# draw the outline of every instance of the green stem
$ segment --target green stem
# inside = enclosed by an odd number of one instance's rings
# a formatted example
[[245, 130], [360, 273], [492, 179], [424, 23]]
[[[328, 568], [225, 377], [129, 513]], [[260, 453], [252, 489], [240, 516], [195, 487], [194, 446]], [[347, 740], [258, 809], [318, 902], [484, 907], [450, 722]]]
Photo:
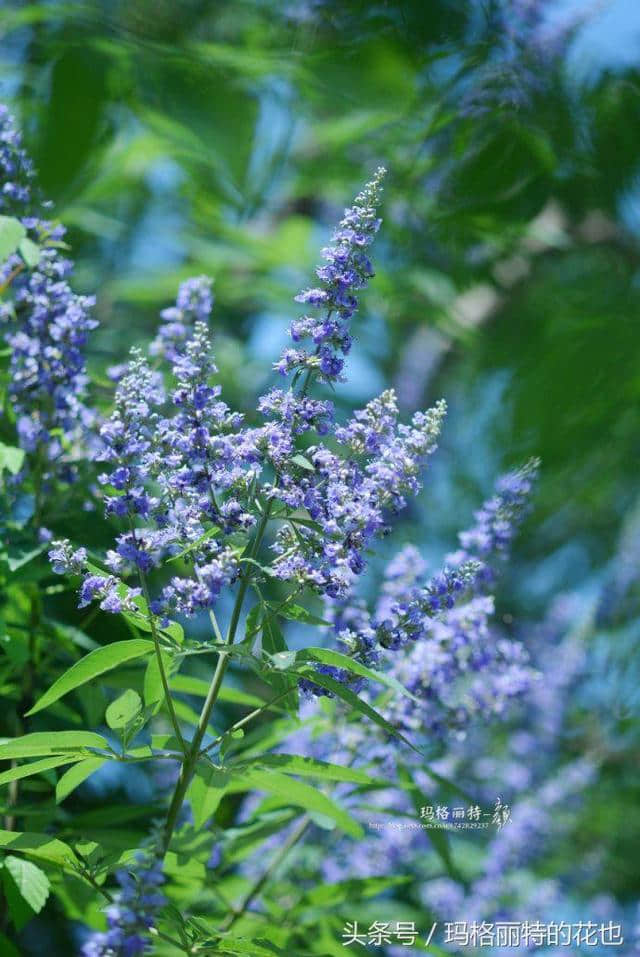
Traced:
[[147, 606], [148, 610], [148, 618], [151, 629], [155, 652], [164, 693], [165, 699], [173, 728], [182, 750], [185, 755], [187, 754], [187, 746], [182, 734], [177, 716], [175, 711], [167, 677], [163, 662], [160, 643], [154, 616], [151, 611], [150, 602], [150, 595], [145, 575], [142, 569], [138, 568], [140, 583]]
[[206, 754], [217, 745], [228, 735], [241, 728], [260, 714], [269, 709], [275, 704], [286, 697], [291, 693], [288, 687], [286, 690], [273, 698], [260, 707], [254, 710], [244, 717], [236, 722], [201, 751], [202, 756]]
[[[180, 775], [171, 800], [160, 846], [159, 852], [163, 859], [169, 848], [183, 802], [192, 779], [200, 756], [200, 748], [229, 663], [229, 656], [221, 651], [200, 716], [194, 737], [181, 768]], [[248, 563], [242, 577], [230, 621], [225, 644], [231, 646], [234, 641], [244, 601], [252, 573], [252, 565]], [[260, 548], [267, 526], [273, 506], [273, 497], [267, 504], [263, 513], [253, 542], [249, 549], [248, 557], [253, 558]], [[309, 368], [301, 392], [304, 397], [310, 384], [313, 370]]]
[[286, 857], [291, 849], [301, 840], [311, 823], [311, 818], [305, 814], [265, 870], [249, 889], [239, 906], [226, 918], [221, 927], [220, 931], [228, 931], [245, 913], [250, 905]]
[[[185, 757], [169, 808], [160, 849], [161, 857], [166, 855], [186, 793], [193, 777], [200, 754], [201, 745], [229, 663], [229, 657], [223, 650], [220, 654], [208, 692], [202, 708], [196, 731]], [[225, 644], [231, 646], [234, 641], [244, 601], [249, 584], [253, 566], [248, 565], [242, 577], [230, 621]], [[249, 550], [250, 558], [258, 551], [267, 526], [271, 505], [270, 501], [262, 517], [253, 542]]]

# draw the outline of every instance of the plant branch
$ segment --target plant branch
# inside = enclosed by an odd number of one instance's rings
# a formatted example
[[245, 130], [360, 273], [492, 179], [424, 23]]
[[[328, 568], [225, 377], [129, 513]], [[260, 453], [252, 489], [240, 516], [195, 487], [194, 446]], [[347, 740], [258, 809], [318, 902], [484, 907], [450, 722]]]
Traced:
[[268, 866], [247, 892], [240, 905], [226, 918], [221, 927], [220, 931], [227, 931], [243, 916], [251, 904], [274, 873], [287, 856], [289, 852], [303, 837], [311, 823], [310, 815], [304, 815], [297, 826], [292, 832]]

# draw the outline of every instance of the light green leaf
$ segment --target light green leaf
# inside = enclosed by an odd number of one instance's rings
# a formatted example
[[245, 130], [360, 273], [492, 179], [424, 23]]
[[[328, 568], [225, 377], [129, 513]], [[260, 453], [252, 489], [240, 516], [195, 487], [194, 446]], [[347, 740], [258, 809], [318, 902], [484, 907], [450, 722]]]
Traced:
[[291, 462], [309, 471], [315, 471], [314, 465], [302, 454], [298, 453], [291, 457]]
[[226, 787], [227, 791], [263, 790], [284, 799], [287, 803], [302, 807], [307, 811], [316, 812], [330, 818], [347, 833], [355, 837], [362, 837], [364, 832], [360, 824], [356, 821], [342, 808], [321, 792], [307, 784], [279, 772], [252, 767], [248, 767], [237, 773], [233, 768], [230, 772], [230, 779]]
[[36, 865], [29, 861], [8, 854], [4, 860], [4, 865], [11, 875], [22, 897], [35, 913], [39, 913], [44, 906], [49, 895], [50, 885], [47, 875]]
[[140, 715], [142, 708], [142, 702], [138, 693], [133, 690], [128, 689], [107, 707], [105, 715], [105, 719], [108, 726], [113, 730], [120, 730], [128, 726]]
[[200, 830], [215, 812], [224, 794], [230, 779], [228, 772], [206, 765], [200, 765], [197, 770], [189, 789], [189, 798], [193, 814], [195, 828]]
[[384, 685], [418, 703], [418, 699], [393, 677], [387, 674], [370, 669], [352, 658], [339, 652], [330, 649], [311, 647], [298, 652], [297, 657], [300, 661], [315, 660], [323, 664], [342, 668], [359, 676], [367, 678], [373, 681]]
[[[328, 780], [345, 781], [365, 785], [380, 785], [386, 782], [373, 779], [363, 771], [352, 767], [345, 767], [308, 757], [283, 753], [281, 754], [268, 754], [258, 757], [250, 766], [255, 767], [273, 768], [286, 773], [319, 778]], [[233, 764], [235, 768], [243, 766], [241, 762]]]
[[407, 876], [393, 876], [387, 877], [352, 878], [332, 884], [320, 884], [306, 892], [302, 901], [302, 905], [309, 904], [315, 907], [321, 905], [334, 907], [338, 904], [342, 904], [345, 900], [352, 901], [373, 897], [400, 884], [406, 883], [413, 878]]
[[33, 548], [22, 545], [16, 545], [10, 548], [6, 555], [7, 563], [11, 572], [15, 572], [42, 554], [48, 547], [47, 543], [43, 543]]
[[101, 767], [106, 759], [99, 757], [92, 757], [78, 762], [61, 776], [56, 785], [56, 803], [60, 804], [66, 797], [96, 771]]
[[130, 639], [111, 644], [94, 650], [74, 664], [60, 677], [27, 713], [29, 715], [39, 712], [71, 691], [98, 676], [112, 669], [125, 662], [141, 657], [154, 651], [154, 646], [152, 642], [145, 639]]
[[[277, 674], [273, 673], [265, 676], [278, 696], [290, 688], [290, 693], [280, 703], [284, 709], [293, 714], [297, 714], [298, 708], [298, 698], [296, 682], [287, 673]], [[262, 648], [267, 654], [272, 655], [289, 652], [283, 635], [274, 617], [264, 621], [262, 633]]]
[[26, 235], [26, 230], [20, 221], [12, 217], [0, 216], [0, 261], [4, 261], [17, 250], [19, 244]]
[[344, 685], [326, 674], [308, 670], [299, 676], [312, 681], [330, 691], [346, 703], [354, 710], [366, 716], [389, 734], [400, 739], [414, 751], [424, 757], [419, 749], [415, 747], [408, 738], [401, 733], [367, 703]]
[[12, 768], [0, 774], [0, 785], [6, 784], [12, 781], [22, 779], [56, 767], [79, 760], [69, 755], [62, 756], [58, 756], [47, 758]]
[[0, 830], [0, 848], [16, 852], [60, 866], [67, 868], [71, 867], [73, 862], [77, 860], [72, 848], [63, 842], [47, 835], [29, 832], [20, 832], [4, 830]]
[[39, 246], [33, 241], [26, 237], [18, 244], [18, 251], [27, 265], [31, 269], [35, 269], [38, 265], [40, 261], [41, 251]]
[[261, 622], [266, 612], [264, 603], [260, 601], [251, 608], [247, 616], [245, 624], [245, 637], [250, 638], [255, 637], [261, 629]]
[[0, 473], [5, 469], [15, 476], [19, 472], [24, 460], [25, 454], [24, 450], [16, 447], [10, 446], [0, 442]]
[[194, 551], [198, 550], [200, 546], [220, 532], [220, 527], [214, 526], [204, 533], [195, 541], [189, 545], [184, 549], [175, 555], [171, 556], [167, 561], [172, 562], [178, 561]]
[[[188, 675], [173, 675], [169, 681], [171, 689], [175, 691], [205, 698], [210, 688], [210, 682]], [[232, 687], [227, 687], [223, 685], [218, 694], [218, 700], [251, 708], [261, 708], [265, 703], [264, 699]]]
[[87, 731], [61, 731], [59, 732], [36, 732], [12, 739], [3, 739], [0, 745], [0, 761], [16, 758], [38, 757], [48, 755], [78, 752], [82, 753], [86, 748], [97, 748], [104, 749], [108, 748], [108, 743], [105, 738], [96, 733]]
[[291, 620], [306, 624], [317, 626], [325, 626], [331, 624], [325, 620], [314, 615], [302, 606], [295, 604], [284, 604], [278, 610], [278, 614], [285, 619]]
[[[157, 712], [164, 698], [164, 690], [157, 655], [154, 655], [149, 661], [144, 675], [143, 690], [144, 701], [147, 708], [151, 709], [153, 713]], [[172, 658], [168, 653], [161, 651], [160, 653], [164, 670], [167, 677], [170, 673], [172, 662]]]

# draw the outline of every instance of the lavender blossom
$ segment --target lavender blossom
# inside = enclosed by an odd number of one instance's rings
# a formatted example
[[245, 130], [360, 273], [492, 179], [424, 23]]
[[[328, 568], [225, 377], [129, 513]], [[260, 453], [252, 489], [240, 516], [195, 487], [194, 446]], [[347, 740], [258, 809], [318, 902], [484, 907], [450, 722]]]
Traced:
[[279, 476], [280, 484], [269, 491], [291, 509], [304, 508], [317, 527], [284, 525], [279, 531], [274, 546], [276, 557], [274, 571], [278, 577], [303, 583], [333, 597], [345, 596], [353, 576], [361, 573], [365, 566], [363, 553], [375, 536], [385, 532], [389, 514], [405, 507], [407, 494], [415, 494], [420, 486], [419, 475], [421, 466], [434, 451], [446, 407], [442, 401], [426, 413], [416, 413], [410, 426], [397, 423], [398, 410], [393, 392], [389, 391], [373, 401], [344, 427], [336, 429], [336, 436], [354, 455], [347, 459], [322, 446], [314, 446], [306, 450], [309, 468], [292, 460], [293, 468]]
[[196, 321], [207, 324], [212, 310], [214, 299], [211, 289], [212, 281], [207, 275], [191, 278], [182, 283], [179, 289], [175, 305], [164, 309], [160, 314], [163, 321], [149, 349], [151, 355], [162, 357], [172, 362], [176, 359], [186, 342], [193, 333]]
[[119, 870], [115, 875], [120, 888], [113, 902], [106, 909], [108, 931], [93, 933], [82, 947], [81, 957], [137, 957], [151, 952], [152, 943], [149, 930], [155, 926], [158, 914], [168, 901], [160, 889], [165, 882], [161, 861], [155, 859], [151, 860], [138, 853], [133, 868]]
[[15, 253], [0, 267], [0, 278], [11, 285], [14, 300], [0, 304], [0, 322], [9, 327], [4, 337], [11, 350], [9, 392], [15, 413], [18, 442], [25, 451], [32, 454], [45, 479], [54, 475], [69, 481], [74, 477], [73, 463], [80, 448], [91, 444], [91, 431], [95, 422], [95, 413], [85, 404], [88, 381], [85, 365], [85, 350], [89, 333], [99, 324], [90, 315], [95, 297], [75, 295], [67, 281], [73, 265], [48, 243], [59, 243], [65, 231], [36, 216], [32, 210], [34, 169], [21, 144], [21, 138], [5, 106], [0, 109], [0, 166], [5, 180], [0, 199], [0, 211], [19, 217], [30, 241], [41, 247], [37, 265], [30, 267]]
[[530, 495], [538, 473], [539, 461], [534, 458], [519, 469], [505, 474], [498, 479], [494, 493], [474, 515], [476, 523], [469, 529], [458, 534], [461, 549], [447, 556], [446, 560], [449, 565], [457, 567], [470, 560], [477, 559], [483, 563], [483, 571], [478, 577], [478, 584], [491, 583], [495, 577], [494, 563], [505, 557], [518, 527], [530, 509]]
[[321, 380], [329, 382], [341, 379], [345, 356], [351, 349], [350, 321], [358, 307], [356, 292], [364, 288], [374, 273], [365, 249], [372, 243], [381, 223], [376, 211], [380, 201], [381, 183], [386, 171], [381, 167], [347, 210], [332, 238], [332, 244], [321, 252], [326, 263], [315, 270], [321, 282], [319, 287], [306, 289], [295, 297], [297, 302], [322, 312], [322, 317], [304, 316], [293, 322], [289, 332], [295, 344], [309, 338], [315, 347], [312, 352], [295, 348], [286, 350], [274, 367], [284, 375], [314, 371]]

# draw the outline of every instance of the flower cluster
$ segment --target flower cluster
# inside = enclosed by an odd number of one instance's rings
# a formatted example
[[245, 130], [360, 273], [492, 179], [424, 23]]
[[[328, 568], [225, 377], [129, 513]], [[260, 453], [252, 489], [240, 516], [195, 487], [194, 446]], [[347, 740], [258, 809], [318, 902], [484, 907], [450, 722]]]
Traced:
[[2, 190], [0, 194], [0, 209], [4, 215], [22, 211], [31, 198], [31, 185], [35, 175], [34, 167], [30, 158], [22, 146], [21, 135], [6, 105], [0, 103], [0, 167], [2, 182]]
[[212, 282], [208, 276], [201, 276], [191, 278], [182, 283], [179, 289], [175, 305], [165, 309], [160, 313], [162, 321], [157, 334], [149, 349], [151, 355], [161, 357], [173, 362], [177, 357], [192, 333], [196, 322], [207, 324], [211, 314], [214, 300], [211, 288]]
[[315, 273], [321, 282], [320, 286], [304, 290], [295, 297], [296, 301], [321, 312], [320, 317], [306, 315], [294, 321], [290, 329], [291, 338], [296, 343], [309, 338], [316, 347], [313, 352], [298, 348], [288, 348], [274, 367], [284, 375], [314, 370], [322, 380], [330, 382], [341, 379], [345, 356], [350, 350], [352, 342], [350, 322], [358, 306], [356, 292], [364, 288], [374, 273], [365, 249], [372, 243], [381, 223], [377, 213], [381, 192], [381, 183], [386, 171], [381, 166], [372, 180], [356, 198], [352, 207], [347, 210], [332, 238], [332, 244], [321, 251], [325, 264], [318, 267]]
[[415, 413], [411, 425], [398, 424], [398, 411], [394, 393], [390, 389], [355, 414], [351, 422], [335, 429], [335, 438], [348, 448], [348, 458], [321, 445], [309, 447], [302, 462], [293, 458], [289, 470], [280, 474], [280, 482], [268, 492], [291, 509], [305, 509], [313, 524], [296, 525], [295, 521], [282, 526], [276, 537], [274, 571], [282, 579], [306, 584], [332, 597], [346, 596], [353, 579], [365, 568], [364, 552], [375, 536], [387, 532], [389, 515], [405, 507], [407, 495], [418, 492], [421, 466], [434, 451], [446, 409], [443, 401], [424, 413]]
[[31, 209], [33, 168], [21, 145], [20, 137], [8, 112], [3, 106], [0, 110], [0, 166], [6, 178], [0, 202], [0, 209], [19, 217], [31, 243], [41, 246], [37, 262], [30, 265], [16, 252], [1, 264], [0, 280], [13, 286], [13, 300], [0, 304], [0, 321], [9, 327], [4, 337], [11, 350], [9, 391], [15, 413], [19, 444], [24, 450], [37, 456], [45, 476], [55, 473], [68, 481], [73, 477], [72, 463], [78, 448], [88, 443], [96, 415], [85, 403], [88, 381], [85, 365], [85, 349], [89, 333], [98, 325], [91, 315], [94, 297], [75, 295], [67, 281], [73, 264], [61, 255], [58, 247], [65, 230], [35, 216]]
[[504, 474], [496, 484], [495, 493], [474, 515], [475, 524], [469, 529], [459, 533], [460, 549], [446, 557], [448, 564], [458, 568], [471, 560], [478, 559], [484, 564], [478, 576], [478, 582], [482, 585], [493, 582], [495, 571], [492, 564], [506, 556], [516, 530], [525, 517], [530, 506], [530, 495], [539, 470], [539, 460], [532, 459], [519, 469]]
[[118, 870], [116, 877], [120, 889], [114, 901], [106, 909], [108, 931], [93, 933], [81, 948], [82, 957], [136, 957], [151, 952], [149, 929], [155, 926], [157, 914], [168, 901], [159, 888], [165, 883], [161, 862], [156, 859], [149, 860], [139, 853], [134, 870]]

